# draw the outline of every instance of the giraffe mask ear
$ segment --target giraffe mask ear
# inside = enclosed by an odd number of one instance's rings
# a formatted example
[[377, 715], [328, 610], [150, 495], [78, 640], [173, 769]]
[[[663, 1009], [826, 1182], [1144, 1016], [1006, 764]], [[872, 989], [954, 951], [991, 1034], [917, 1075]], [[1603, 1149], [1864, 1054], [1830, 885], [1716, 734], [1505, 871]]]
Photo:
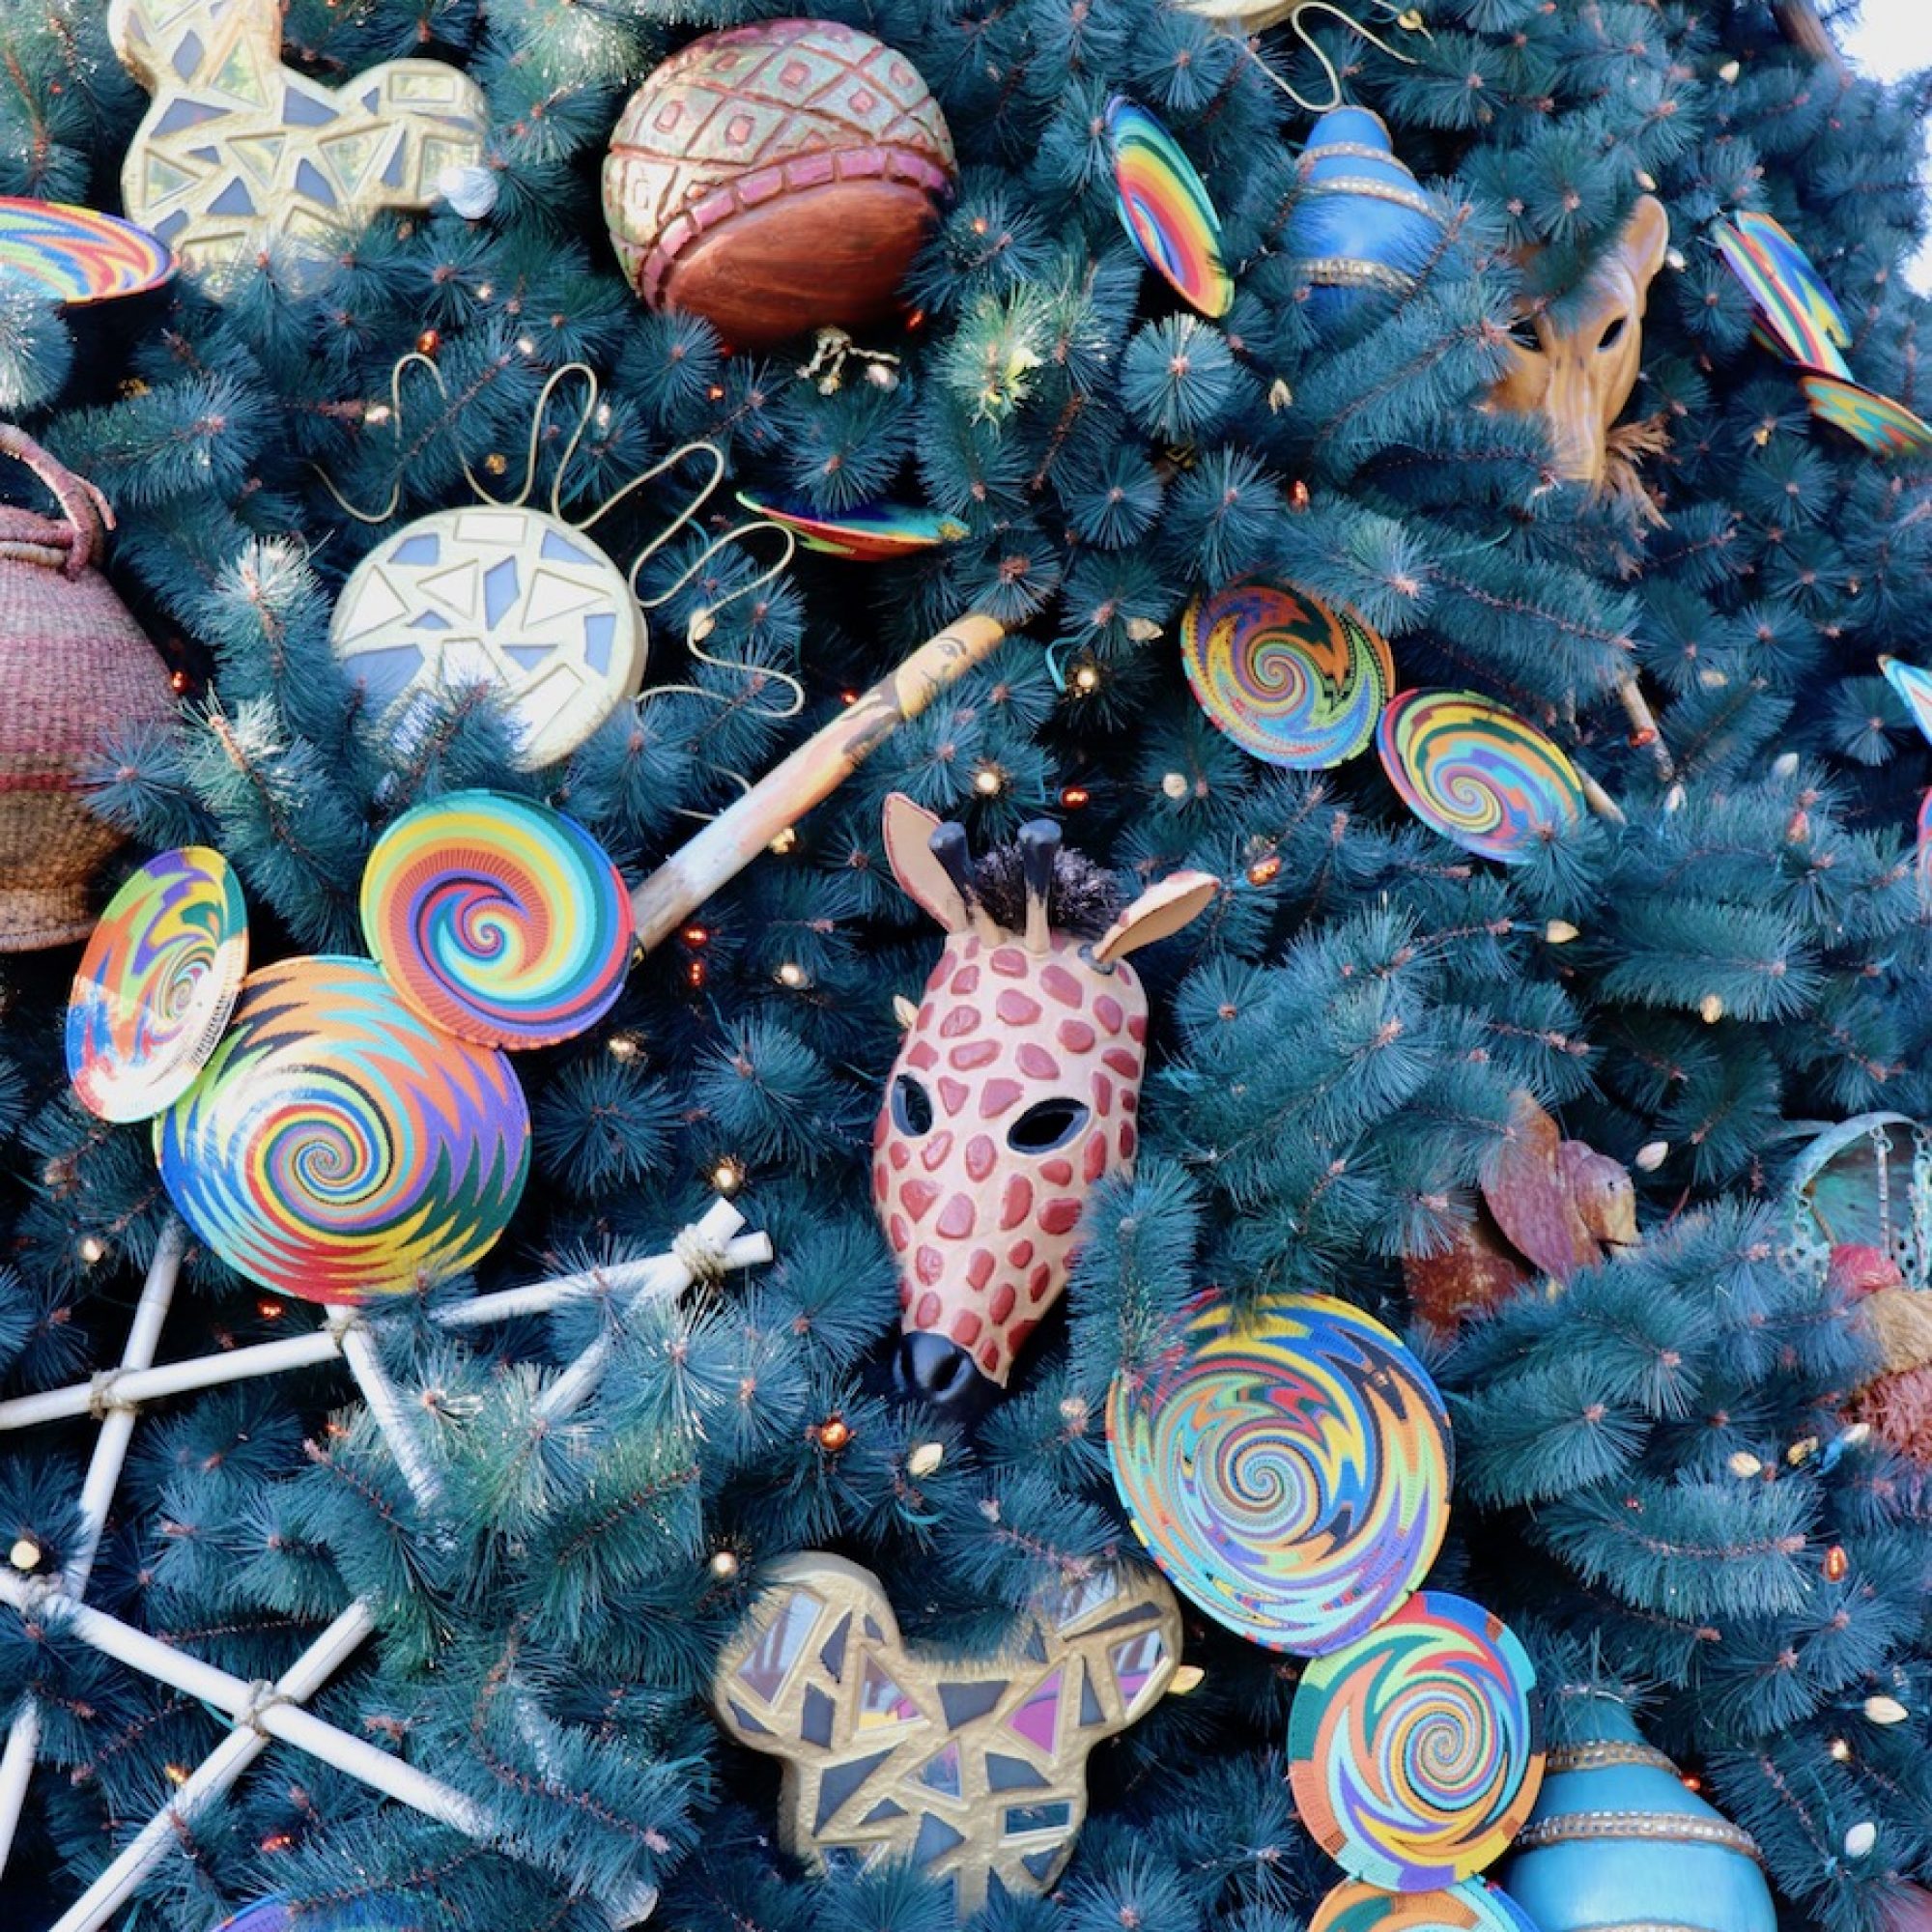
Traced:
[[895, 880], [947, 933], [965, 931], [971, 921], [963, 896], [931, 848], [932, 835], [944, 822], [904, 794], [895, 792], [888, 797], [883, 811], [883, 839]]
[[1220, 880], [1212, 875], [1187, 870], [1175, 873], [1144, 893], [1122, 913], [1091, 952], [1097, 965], [1111, 965], [1130, 952], [1184, 928], [1207, 908], [1220, 890]]

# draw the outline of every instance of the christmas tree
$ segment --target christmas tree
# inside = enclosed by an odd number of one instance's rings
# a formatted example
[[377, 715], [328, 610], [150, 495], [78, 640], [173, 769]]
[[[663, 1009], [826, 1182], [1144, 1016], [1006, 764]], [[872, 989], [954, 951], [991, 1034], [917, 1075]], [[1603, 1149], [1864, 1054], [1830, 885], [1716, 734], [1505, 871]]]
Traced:
[[[40, 1596], [87, 1544], [80, 1486], [112, 1389], [0, 1437], [0, 1718], [34, 1707], [35, 1765], [0, 1918], [40, 1932], [164, 1815], [116, 1923], [195, 1932], [271, 1893], [336, 1926], [387, 1899], [465, 1932], [605, 1932], [658, 1894], [662, 1924], [941, 1932], [956, 1900], [904, 1859], [810, 1874], [777, 1847], [778, 1767], [720, 1732], [712, 1676], [770, 1564], [813, 1548], [875, 1572], [906, 1643], [995, 1657], [1039, 1605], [1140, 1555], [1108, 1466], [1109, 1387], [1151, 1367], [1196, 1295], [1332, 1294], [1412, 1338], [1447, 1399], [1458, 1469], [1449, 1539], [1431, 1577], [1506, 1617], [1531, 1646], [1551, 1711], [1611, 1692], [1760, 1849], [1788, 1924], [1882, 1932], [1932, 1911], [1932, 1497], [1908, 1427], [1872, 1427], [1858, 1392], [1889, 1366], [1851, 1243], [1794, 1240], [1786, 1191], [1819, 1130], [1858, 1115], [1932, 1116], [1932, 920], [1913, 839], [1932, 758], [1879, 659], [1919, 660], [1932, 634], [1932, 500], [1923, 447], [1875, 449], [1821, 416], [1717, 245], [1720, 223], [1774, 216], [1836, 295], [1857, 387], [1915, 407], [1922, 303], [1900, 277], [1925, 220], [1912, 161], [1925, 93], [1856, 79], [1799, 0], [1454, 0], [1210, 15], [1161, 0], [895, 0], [825, 13], [895, 49], [932, 91], [958, 164], [887, 320], [733, 347], [701, 313], [639, 300], [608, 236], [600, 170], [628, 97], [695, 37], [766, 16], [730, 0], [291, 0], [275, 59], [345, 99], [379, 62], [434, 58], [480, 89], [484, 127], [415, 209], [394, 195], [320, 251], [290, 229], [133, 300], [63, 308], [32, 275], [0, 271], [0, 410], [114, 505], [108, 573], [174, 671], [183, 722], [108, 729], [88, 757], [89, 807], [128, 840], [95, 897], [154, 851], [213, 847], [246, 893], [252, 963], [361, 952], [364, 867], [402, 812], [472, 786], [560, 807], [638, 882], [925, 639], [977, 612], [1008, 636], [647, 951], [593, 1027], [516, 1061], [530, 1114], [531, 1178], [500, 1241], [469, 1271], [411, 1284], [293, 1369], [143, 1404], [84, 1601], [248, 1687], [270, 1686], [328, 1631], [343, 1654], [284, 1704], [435, 1780], [441, 1811], [395, 1802], [273, 1719], [115, 1661]], [[978, 1419], [894, 1387], [900, 1293], [866, 1142], [939, 937], [888, 868], [880, 814], [895, 791], [964, 828], [979, 854], [1051, 817], [1109, 910], [1185, 868], [1221, 881], [1203, 914], [1135, 954], [1152, 1012], [1137, 1163], [1093, 1190], [1067, 1293]], [[1337, 1879], [1292, 1799], [1284, 1757], [1298, 1664], [1188, 1606], [1177, 1690], [1094, 1751], [1078, 1850], [1046, 1897], [995, 1893], [986, 1926], [1294, 1932]], [[330, 640], [351, 573], [417, 519], [519, 493], [633, 577], [649, 633], [641, 692], [562, 758], [534, 760], [488, 689], [454, 681], [385, 710]], [[1472, 691], [1548, 735], [1587, 798], [1495, 861], [1416, 821], [1374, 754], [1318, 771], [1264, 763], [1203, 712], [1181, 666], [1184, 612], [1245, 580], [1283, 585], [1387, 639], [1394, 690]], [[4, 1398], [71, 1388], [119, 1361], [144, 1271], [179, 1237], [151, 1130], [84, 1112], [62, 1059], [71, 946], [6, 961]], [[0, 193], [114, 208], [151, 92], [188, 81], [221, 11], [120, 3], [178, 36], [132, 74], [99, 0], [35, 0], [0, 16]], [[1641, 1245], [1432, 1324], [1412, 1284], [1472, 1230], [1527, 1095], [1633, 1175]], [[1155, 116], [1206, 184], [1233, 298], [1189, 303], [1122, 233], [1110, 101]], [[319, 1321], [189, 1236], [161, 1358], [236, 1357]], [[1343, 157], [1419, 223], [1359, 276], [1334, 270], [1310, 133], [1332, 102], [1380, 115], [1391, 149]], [[914, 506], [943, 540], [877, 563], [782, 549], [734, 495], [836, 521], [878, 502]], [[474, 1294], [671, 1253], [646, 1296], [600, 1291], [486, 1325], [447, 1319]], [[674, 1243], [721, 1194], [772, 1247], [770, 1264], [725, 1268], [716, 1239]], [[207, 1795], [195, 1768], [234, 1737], [254, 1762]], [[1913, 1184], [1912, 1128], [1894, 1123], [1891, 1187]]]

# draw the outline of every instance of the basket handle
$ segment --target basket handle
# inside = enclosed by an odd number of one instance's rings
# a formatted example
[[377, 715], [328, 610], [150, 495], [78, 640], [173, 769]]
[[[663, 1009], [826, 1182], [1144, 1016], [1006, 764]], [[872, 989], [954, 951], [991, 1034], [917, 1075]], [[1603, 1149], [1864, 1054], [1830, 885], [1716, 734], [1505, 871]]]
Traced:
[[[92, 482], [73, 473], [17, 426], [0, 421], [0, 455], [12, 456], [31, 469], [56, 498], [71, 534], [60, 566], [69, 578], [76, 578], [87, 568], [99, 549], [106, 529], [114, 527], [114, 517], [105, 497]], [[27, 546], [35, 561], [46, 561], [43, 546]], [[14, 547], [0, 544], [0, 552]]]

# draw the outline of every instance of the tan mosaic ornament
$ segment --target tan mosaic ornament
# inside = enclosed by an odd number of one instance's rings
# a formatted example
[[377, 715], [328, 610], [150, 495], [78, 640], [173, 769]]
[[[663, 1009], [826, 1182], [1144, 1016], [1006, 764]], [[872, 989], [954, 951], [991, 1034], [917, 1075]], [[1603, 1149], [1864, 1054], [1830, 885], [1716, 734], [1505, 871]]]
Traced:
[[288, 251], [297, 284], [315, 277], [374, 214], [386, 209], [426, 209], [434, 202], [445, 171], [475, 167], [482, 157], [488, 114], [481, 89], [441, 61], [411, 59], [383, 63], [332, 90], [281, 64], [282, 29], [279, 0], [114, 0], [107, 16], [110, 40], [123, 64], [155, 97], [128, 148], [121, 183], [128, 214], [170, 245], [190, 274], [214, 279], [242, 270], [277, 243]]
[[784, 1760], [779, 1834], [786, 1850], [828, 1872], [854, 1872], [885, 1858], [908, 1858], [925, 1876], [952, 1881], [960, 1917], [979, 1911], [992, 1889], [1042, 1892], [1065, 1867], [1087, 1811], [1086, 1758], [1094, 1746], [1139, 1719], [1166, 1691], [1177, 1668], [1183, 1634], [1175, 1596], [1154, 1572], [1121, 1568], [1099, 1572], [1074, 1592], [1039, 1607], [1037, 1624], [1019, 1652], [1003, 1660], [956, 1662], [906, 1648], [878, 1578], [856, 1564], [824, 1552], [803, 1552], [771, 1566], [742, 1627], [719, 1657], [712, 1694], [721, 1722], [737, 1742]]

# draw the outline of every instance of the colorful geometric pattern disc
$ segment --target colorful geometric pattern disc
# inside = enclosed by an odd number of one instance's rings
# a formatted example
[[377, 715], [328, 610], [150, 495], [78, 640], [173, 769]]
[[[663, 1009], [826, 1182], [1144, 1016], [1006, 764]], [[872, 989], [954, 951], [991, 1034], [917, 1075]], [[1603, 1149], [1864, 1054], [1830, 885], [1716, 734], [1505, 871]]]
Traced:
[[142, 293], [164, 285], [176, 271], [175, 256], [163, 242], [133, 223], [76, 205], [16, 197], [0, 197], [0, 272], [10, 271], [40, 286], [47, 295], [71, 306], [80, 306]]
[[1375, 1887], [1402, 1892], [1433, 1891], [1467, 1878], [1501, 1857], [1529, 1814], [1541, 1785], [1544, 1766], [1534, 1667], [1520, 1641], [1497, 1617], [1463, 1598], [1430, 1590], [1418, 1594], [1367, 1636], [1310, 1664], [1297, 1685], [1290, 1719], [1290, 1783], [1303, 1823], [1324, 1851], [1352, 1875]]
[[1932, 426], [1896, 400], [1868, 389], [1852, 380], [1823, 373], [1806, 372], [1798, 379], [1816, 417], [1847, 433], [1876, 456], [1932, 453]]
[[621, 877], [599, 842], [574, 819], [531, 800], [473, 789], [425, 803], [405, 813], [378, 840], [364, 869], [359, 909], [365, 941], [404, 999], [434, 1025], [469, 1041], [516, 1049], [553, 1045], [589, 1028], [617, 1001], [629, 967], [635, 931], [631, 904]]
[[246, 979], [232, 1024], [196, 1085], [154, 1124], [156, 1157], [167, 1192], [187, 1225], [236, 1270], [262, 1287], [305, 1300], [353, 1304], [415, 1289], [422, 1277], [449, 1275], [473, 1265], [496, 1243], [519, 1203], [528, 1166], [529, 1123], [524, 1094], [507, 1059], [429, 1026], [402, 1001], [368, 960], [300, 955], [259, 970]]
[[1181, 622], [1182, 662], [1193, 695], [1210, 720], [1247, 752], [1265, 762], [1295, 769], [1327, 769], [1366, 749], [1396, 683], [1393, 662], [1386, 642], [1347, 606], [1338, 611], [1285, 584], [1252, 580], [1193, 600]]
[[1469, 1880], [1439, 1890], [1407, 1893], [1394, 1892], [1349, 1879], [1328, 1892], [1309, 1923], [1308, 1932], [1539, 1932], [1505, 1891], [1478, 1880]]
[[1118, 1375], [1108, 1399], [1108, 1442], [1116, 1486], [1145, 1547], [1176, 1584], [1225, 1627], [1270, 1648], [1316, 1657], [1347, 1645], [1383, 1620], [1416, 1588], [1438, 1551], [1447, 1525], [1453, 1450], [1444, 1407], [1427, 1373], [1396, 1336], [1358, 1309], [1327, 1296], [1284, 1293], [1265, 1297], [1245, 1321], [1213, 1293], [1198, 1300], [1175, 1348], [1143, 1381]]
[[341, 591], [330, 625], [330, 646], [387, 730], [403, 747], [440, 695], [478, 683], [497, 688], [518, 742], [517, 762], [527, 770], [554, 763], [576, 750], [641, 685], [646, 654], [646, 626], [624, 575], [593, 542], [554, 517], [525, 507], [482, 505], [432, 513], [386, 539], [364, 557]]
[[955, 542], [969, 533], [966, 526], [937, 513], [903, 505], [880, 503], [862, 506], [828, 518], [799, 506], [739, 491], [736, 498], [746, 509], [791, 531], [805, 549], [864, 563], [888, 561]]
[[1168, 130], [1150, 112], [1116, 95], [1105, 111], [1122, 225], [1146, 261], [1202, 314], [1214, 319], [1226, 314], [1233, 302], [1234, 285], [1223, 258], [1218, 216], [1199, 174]]
[[213, 849], [196, 846], [162, 853], [137, 869], [113, 896], [90, 938], [72, 982], [64, 1039], [70, 1079], [79, 1102], [101, 1119], [126, 1122], [151, 1118], [170, 1105], [192, 1085], [214, 1051], [231, 1014], [247, 968], [247, 915], [240, 883], [224, 859]]
[[1419, 819], [1468, 851], [1505, 863], [1521, 862], [1534, 842], [1582, 819], [1587, 804], [1576, 768], [1553, 742], [1514, 713], [1472, 692], [1410, 691], [1398, 696], [1385, 710], [1377, 728], [1377, 748], [1389, 781]]

